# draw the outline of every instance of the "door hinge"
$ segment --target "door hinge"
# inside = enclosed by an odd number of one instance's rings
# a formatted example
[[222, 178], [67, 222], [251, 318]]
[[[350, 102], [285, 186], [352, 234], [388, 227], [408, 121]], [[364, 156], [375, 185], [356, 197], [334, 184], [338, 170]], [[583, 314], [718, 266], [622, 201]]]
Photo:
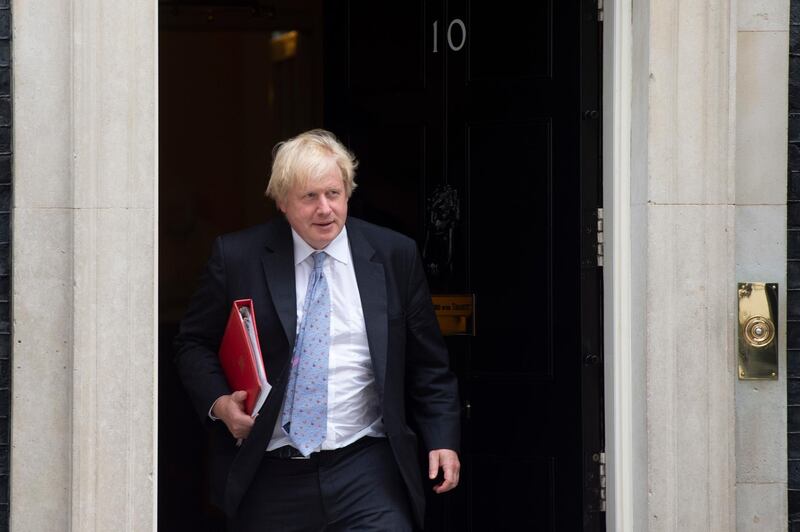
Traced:
[[595, 511], [600, 512], [606, 512], [606, 487], [607, 483], [606, 464], [606, 454], [603, 450], [592, 455], [592, 459], [598, 467], [597, 474], [598, 483], [596, 489], [596, 499], [594, 507]]
[[604, 266], [604, 222], [603, 207], [597, 209], [597, 236], [596, 243], [597, 259], [597, 266], [602, 267]]
[[604, 19], [604, 0], [597, 0], [597, 20], [599, 21], [603, 21]]

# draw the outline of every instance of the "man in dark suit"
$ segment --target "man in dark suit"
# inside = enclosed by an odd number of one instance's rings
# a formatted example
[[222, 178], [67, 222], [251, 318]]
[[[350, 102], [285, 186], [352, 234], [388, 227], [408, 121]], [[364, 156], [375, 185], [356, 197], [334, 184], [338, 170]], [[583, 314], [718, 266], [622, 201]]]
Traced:
[[[442, 477], [433, 488], [439, 494], [458, 485], [459, 410], [455, 377], [449, 370], [447, 353], [438, 327], [416, 242], [395, 232], [347, 216], [347, 204], [354, 187], [355, 159], [330, 132], [314, 129], [278, 145], [267, 192], [285, 216], [271, 222], [217, 238], [204, 275], [183, 320], [176, 341], [176, 362], [183, 382], [197, 410], [213, 435], [212, 498], [226, 511], [232, 530], [346, 530], [405, 531], [423, 523], [425, 498], [417, 461], [417, 434], [408, 426], [411, 419], [428, 452], [430, 478]], [[253, 299], [265, 367], [272, 390], [255, 419], [244, 412], [245, 391], [230, 389], [216, 355], [234, 299]]]

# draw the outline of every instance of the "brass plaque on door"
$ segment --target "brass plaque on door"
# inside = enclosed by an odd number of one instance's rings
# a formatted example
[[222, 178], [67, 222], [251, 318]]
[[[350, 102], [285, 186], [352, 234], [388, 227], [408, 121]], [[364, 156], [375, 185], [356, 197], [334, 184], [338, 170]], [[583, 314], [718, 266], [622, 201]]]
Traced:
[[761, 379], [774, 380], [778, 379], [778, 339], [777, 321], [778, 315], [778, 285], [774, 283], [738, 283], [738, 375], [740, 380], [756, 380]]
[[461, 335], [469, 335], [474, 336], [475, 332], [475, 301], [474, 294], [456, 294], [452, 295], [442, 294], [432, 295], [433, 305], [441, 331], [444, 336]]

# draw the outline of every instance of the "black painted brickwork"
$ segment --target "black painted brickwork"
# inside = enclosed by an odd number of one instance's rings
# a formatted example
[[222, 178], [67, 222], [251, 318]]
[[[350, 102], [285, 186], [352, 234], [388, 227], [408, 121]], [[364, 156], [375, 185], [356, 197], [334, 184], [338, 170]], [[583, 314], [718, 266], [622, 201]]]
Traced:
[[787, 221], [788, 229], [787, 302], [787, 350], [788, 440], [788, 496], [789, 518], [788, 528], [790, 532], [800, 532], [800, 0], [791, 0], [789, 78], [789, 120]]
[[12, 132], [11, 61], [10, 53], [11, 41], [11, 19], [10, 0], [0, 0], [0, 532], [9, 530], [9, 494], [10, 422], [11, 346], [10, 289], [11, 226], [12, 148]]

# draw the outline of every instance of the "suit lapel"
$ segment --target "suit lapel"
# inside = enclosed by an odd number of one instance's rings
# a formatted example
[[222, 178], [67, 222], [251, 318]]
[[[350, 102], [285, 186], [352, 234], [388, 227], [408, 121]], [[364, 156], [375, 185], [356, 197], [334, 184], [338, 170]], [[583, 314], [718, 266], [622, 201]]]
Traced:
[[[348, 221], [347, 226], [349, 242], [364, 315], [367, 336], [378, 392], [383, 396], [386, 369], [388, 342], [387, 297], [383, 264], [375, 258], [375, 251], [356, 225]], [[267, 239], [265, 249], [262, 255], [262, 265], [272, 300], [289, 343], [291, 354], [296, 340], [296, 305], [294, 251], [290, 227], [286, 221], [282, 220], [272, 226]]]
[[375, 257], [375, 250], [355, 225], [348, 222], [347, 227], [349, 241], [354, 264], [354, 268], [360, 295], [365, 322], [367, 337], [378, 391], [382, 399], [383, 395], [386, 369], [388, 341], [387, 300], [384, 267]]
[[296, 332], [296, 312], [295, 274], [293, 244], [290, 227], [286, 221], [282, 220], [272, 226], [272, 231], [269, 232], [262, 258], [262, 263], [267, 284], [276, 310], [290, 346], [290, 353], [294, 347]]

